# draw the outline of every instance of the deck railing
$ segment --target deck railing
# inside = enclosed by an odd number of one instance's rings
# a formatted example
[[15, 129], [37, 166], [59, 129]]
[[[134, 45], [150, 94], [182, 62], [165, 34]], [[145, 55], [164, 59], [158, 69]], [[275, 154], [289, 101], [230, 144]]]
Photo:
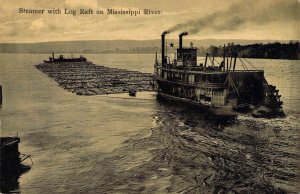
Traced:
[[223, 83], [204, 83], [194, 82], [194, 83], [178, 80], [168, 80], [157, 77], [156, 79], [158, 80], [167, 82], [177, 84], [189, 86], [204, 88], [226, 88], [227, 86]]

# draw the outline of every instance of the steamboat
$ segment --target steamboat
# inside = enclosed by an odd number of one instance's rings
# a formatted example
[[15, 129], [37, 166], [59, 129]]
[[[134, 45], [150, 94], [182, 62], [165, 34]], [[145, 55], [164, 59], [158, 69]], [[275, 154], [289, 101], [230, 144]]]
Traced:
[[58, 59], [57, 57], [56, 59], [53, 52], [52, 55], [52, 56], [51, 58], [50, 56], [48, 61], [46, 60], [43, 61], [46, 63], [62, 62], [86, 62], [87, 60], [86, 58], [81, 55], [80, 56], [79, 58], [75, 58], [73, 57], [69, 58], [65, 58], [63, 55], [59, 55]]
[[[175, 53], [173, 57], [167, 54], [168, 49], [175, 46], [172, 42], [168, 47], [164, 36], [170, 32], [162, 32], [161, 39], [161, 62], [158, 61], [157, 52], [154, 67], [154, 77], [156, 84], [157, 97], [166, 99], [180, 101], [195, 106], [199, 107], [206, 112], [222, 116], [236, 116], [240, 114], [251, 114], [256, 117], [272, 117], [285, 116], [282, 107], [283, 102], [280, 99], [279, 90], [274, 86], [269, 84], [264, 76], [264, 71], [255, 69], [251, 70], [243, 63], [244, 69], [237, 69], [237, 52], [226, 53], [226, 48], [224, 44], [222, 60], [218, 65], [212, 54], [206, 53], [205, 62], [197, 64], [197, 49], [192, 44], [188, 47], [183, 47], [183, 36], [189, 35], [186, 31], [179, 34], [179, 46], [173, 49]], [[210, 65], [207, 61], [210, 60]]]

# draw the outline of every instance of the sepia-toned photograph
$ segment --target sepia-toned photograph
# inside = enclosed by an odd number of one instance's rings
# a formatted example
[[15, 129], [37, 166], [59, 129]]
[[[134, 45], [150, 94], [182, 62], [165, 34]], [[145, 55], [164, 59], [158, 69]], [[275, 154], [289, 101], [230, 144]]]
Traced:
[[300, 28], [300, 0], [115, 0], [0, 0], [0, 142], [1, 146], [0, 165], [1, 193], [39, 194], [43, 193], [156, 194], [172, 193], [189, 194], [283, 194], [300, 193]]

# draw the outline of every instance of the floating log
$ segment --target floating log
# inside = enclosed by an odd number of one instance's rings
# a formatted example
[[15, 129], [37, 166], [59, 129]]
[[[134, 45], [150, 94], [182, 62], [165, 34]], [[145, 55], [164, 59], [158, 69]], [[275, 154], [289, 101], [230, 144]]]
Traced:
[[90, 95], [107, 94], [126, 93], [131, 90], [142, 91], [151, 91], [154, 89], [150, 83], [153, 79], [153, 75], [148, 73], [144, 73], [136, 71], [132, 71], [124, 69], [112, 68], [107, 67], [94, 64], [91, 62], [66, 62], [62, 63], [56, 62], [50, 63], [43, 63], [36, 66], [39, 70], [46, 74], [51, 78], [55, 80], [61, 87], [70, 92], [74, 93], [78, 95]]

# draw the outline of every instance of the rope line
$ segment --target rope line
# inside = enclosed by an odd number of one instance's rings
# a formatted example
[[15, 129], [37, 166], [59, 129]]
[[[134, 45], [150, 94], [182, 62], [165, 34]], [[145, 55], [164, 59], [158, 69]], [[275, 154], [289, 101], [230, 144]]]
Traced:
[[244, 58], [243, 58], [246, 62], [252, 66], [256, 71], [257, 69], [254, 65]]

